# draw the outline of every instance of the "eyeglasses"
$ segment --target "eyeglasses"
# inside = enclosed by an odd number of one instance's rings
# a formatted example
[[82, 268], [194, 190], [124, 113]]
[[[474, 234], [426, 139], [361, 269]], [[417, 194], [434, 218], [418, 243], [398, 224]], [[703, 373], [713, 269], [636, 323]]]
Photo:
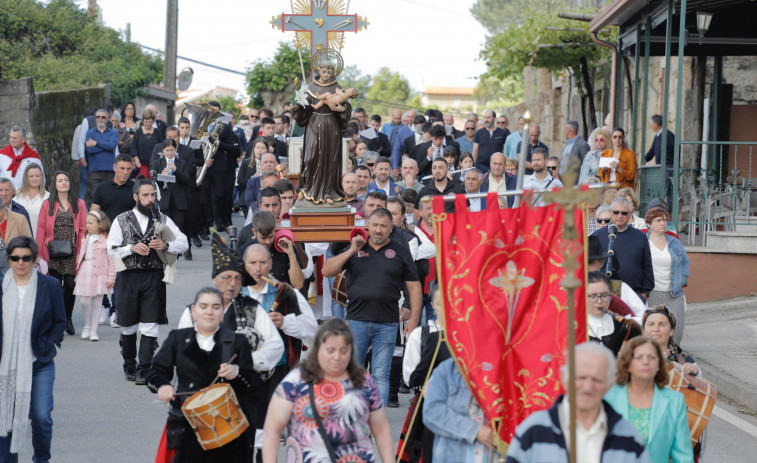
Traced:
[[595, 141], [598, 142], [604, 142], [606, 141], [605, 138], [601, 137], [603, 138], [596, 138]]
[[500, 125], [507, 125], [507, 123], [505, 122], [498, 122], [495, 124]]
[[609, 293], [604, 293], [602, 294], [591, 294], [587, 295], [587, 297], [590, 301], [595, 302], [599, 300], [605, 301], [611, 298], [611, 294]]
[[366, 163], [365, 165], [368, 167], [374, 167], [375, 163]]
[[8, 259], [13, 262], [17, 262], [20, 260], [22, 260], [27, 263], [32, 262], [33, 258], [32, 255], [28, 255], [20, 256], [15, 255], [13, 256], [8, 256]]
[[108, 119], [108, 117], [106, 116], [96, 116], [96, 119]]
[[595, 220], [598, 224], [602, 224], [604, 223], [608, 224], [612, 221], [611, 220], [610, 218], [603, 219], [599, 218]]
[[630, 213], [630, 211], [619, 211], [613, 210], [611, 211], [613, 215], [617, 215], [628, 216]]
[[553, 171], [557, 170], [559, 168], [556, 166], [547, 166], [547, 168]]
[[219, 276], [219, 279], [225, 282], [232, 280], [235, 282], [241, 282], [242, 280], [242, 276], [238, 275], [233, 276], [229, 275], [224, 275], [226, 276]]
[[475, 130], [475, 127], [466, 127], [465, 130]]

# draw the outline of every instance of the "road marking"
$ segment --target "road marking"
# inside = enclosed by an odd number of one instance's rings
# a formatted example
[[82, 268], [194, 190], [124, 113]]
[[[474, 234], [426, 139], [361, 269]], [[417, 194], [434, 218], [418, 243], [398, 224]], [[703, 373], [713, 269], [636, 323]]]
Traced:
[[716, 406], [713, 409], [713, 415], [718, 417], [726, 421], [734, 426], [751, 435], [757, 439], [757, 427], [749, 423], [744, 420], [720, 407]]

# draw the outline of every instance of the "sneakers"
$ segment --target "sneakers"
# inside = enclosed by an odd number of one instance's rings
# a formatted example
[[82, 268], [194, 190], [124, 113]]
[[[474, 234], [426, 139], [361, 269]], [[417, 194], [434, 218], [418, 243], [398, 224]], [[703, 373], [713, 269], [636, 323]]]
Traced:
[[109, 309], [104, 307], [102, 309], [101, 307], [101, 312], [99, 320], [99, 325], [103, 325], [108, 324], [109, 320]]
[[411, 393], [411, 389], [406, 386], [403, 384], [402, 384], [399, 389], [399, 393], [402, 394], [409, 394]]
[[86, 339], [89, 338], [90, 334], [90, 328], [88, 327], [84, 327], [82, 331], [82, 339]]
[[116, 313], [114, 313], [110, 315], [110, 320], [109, 318], [111, 328], [120, 328], [120, 324], [119, 326], [116, 322]]
[[92, 333], [89, 337], [89, 339], [91, 342], [95, 342], [99, 341], [99, 337], [97, 333]]
[[399, 408], [400, 404], [399, 403], [398, 395], [393, 394], [388, 397], [388, 398], [386, 406], [390, 408]]

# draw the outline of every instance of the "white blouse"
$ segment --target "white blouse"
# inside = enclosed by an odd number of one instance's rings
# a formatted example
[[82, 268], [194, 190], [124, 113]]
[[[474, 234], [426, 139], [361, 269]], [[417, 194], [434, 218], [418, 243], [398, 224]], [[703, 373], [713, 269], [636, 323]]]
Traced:
[[657, 291], [666, 292], [670, 291], [672, 267], [672, 259], [668, 249], [667, 242], [665, 247], [661, 250], [659, 249], [650, 241], [650, 247], [655, 283], [654, 290]]
[[50, 197], [50, 193], [44, 190], [44, 194], [40, 195], [39, 194], [32, 198], [25, 195], [18, 195], [12, 199], [26, 209], [29, 215], [32, 229], [31, 230], [32, 234], [36, 236], [37, 226], [42, 203]]

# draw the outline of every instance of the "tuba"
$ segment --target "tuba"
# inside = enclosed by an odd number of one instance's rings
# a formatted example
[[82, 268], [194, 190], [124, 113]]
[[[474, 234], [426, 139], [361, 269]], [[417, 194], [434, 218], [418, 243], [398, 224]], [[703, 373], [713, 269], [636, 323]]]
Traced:
[[[204, 102], [200, 105], [187, 104], [188, 112], [187, 116], [190, 122], [190, 136], [196, 138], [200, 145], [203, 155], [203, 164], [196, 176], [196, 185], [200, 186], [204, 178], [208, 167], [205, 163], [214, 157], [219, 145], [218, 138], [220, 134], [230, 121], [230, 115], [217, 110], [212, 106]], [[209, 139], [212, 135], [216, 139], [214, 143], [210, 143]], [[193, 149], [197, 146], [191, 146]]]

